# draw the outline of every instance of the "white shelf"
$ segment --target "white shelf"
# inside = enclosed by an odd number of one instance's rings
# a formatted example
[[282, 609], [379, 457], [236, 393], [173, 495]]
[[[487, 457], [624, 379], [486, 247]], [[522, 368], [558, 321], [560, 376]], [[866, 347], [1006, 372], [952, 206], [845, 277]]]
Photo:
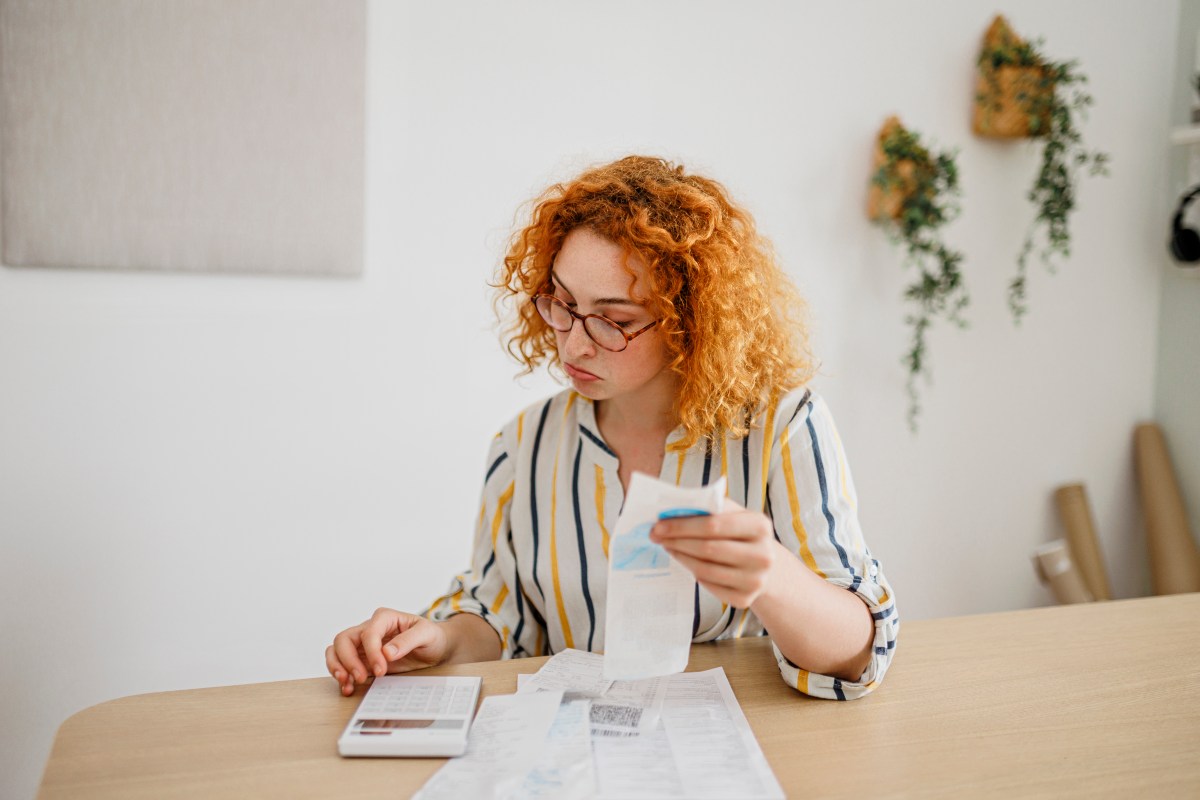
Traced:
[[1172, 130], [1170, 134], [1170, 140], [1173, 145], [1183, 145], [1200, 144], [1200, 125], [1190, 125], [1192, 126], [1177, 127]]

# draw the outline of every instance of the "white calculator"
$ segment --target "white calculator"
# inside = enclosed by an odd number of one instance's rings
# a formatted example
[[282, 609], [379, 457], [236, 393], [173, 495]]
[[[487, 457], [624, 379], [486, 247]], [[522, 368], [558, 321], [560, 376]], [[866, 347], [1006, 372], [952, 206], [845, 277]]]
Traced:
[[341, 756], [413, 757], [457, 756], [465, 753], [468, 733], [480, 693], [482, 681], [481, 677], [434, 677], [387, 675], [375, 679], [337, 743]]

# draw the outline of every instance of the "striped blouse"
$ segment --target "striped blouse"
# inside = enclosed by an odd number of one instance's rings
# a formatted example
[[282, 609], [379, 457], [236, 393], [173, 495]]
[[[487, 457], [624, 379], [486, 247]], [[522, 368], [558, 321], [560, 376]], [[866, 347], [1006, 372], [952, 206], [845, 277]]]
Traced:
[[[502, 641], [502, 658], [552, 654], [569, 647], [596, 652], [604, 649], [606, 593], [610, 532], [624, 502], [616, 455], [601, 438], [592, 401], [569, 389], [527, 408], [501, 430], [491, 443], [470, 568], [453, 579], [447, 593], [423, 613], [437, 622], [463, 612], [479, 615], [494, 627]], [[870, 691], [880, 682], [893, 656], [899, 624], [891, 589], [865, 542], [858, 522], [854, 485], [828, 408], [819, 396], [799, 388], [766, 409], [764, 422], [745, 437], [698, 443], [685, 452], [666, 451], [660, 479], [695, 487], [726, 476], [728, 496], [747, 508], [759, 508], [773, 520], [776, 538], [822, 578], [857, 595], [869, 608], [875, 623], [872, 661], [858, 681], [849, 682], [799, 669], [773, 648], [784, 681], [805, 694], [833, 699], [853, 699]], [[693, 643], [768, 634], [751, 610], [729, 607], [702, 587], [696, 586]], [[681, 426], [668, 436], [668, 444], [683, 437]]]

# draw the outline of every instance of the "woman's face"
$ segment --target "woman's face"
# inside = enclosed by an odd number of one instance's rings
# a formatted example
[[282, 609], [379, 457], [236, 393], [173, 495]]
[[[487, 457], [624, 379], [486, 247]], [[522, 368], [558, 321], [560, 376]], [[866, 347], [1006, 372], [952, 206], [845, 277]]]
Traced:
[[[621, 246], [585, 228], [576, 228], [567, 235], [553, 265], [553, 293], [578, 313], [603, 315], [631, 334], [655, 320], [639, 300], [645, 296], [643, 280], [646, 265], [635, 256], [627, 260]], [[656, 326], [638, 336], [623, 351], [613, 352], [600, 347], [588, 336], [578, 319], [568, 332], [555, 331], [559, 360], [577, 392], [595, 401], [652, 393], [673, 382], [674, 378], [665, 367], [670, 359], [661, 332]], [[638, 275], [632, 286], [626, 263]]]

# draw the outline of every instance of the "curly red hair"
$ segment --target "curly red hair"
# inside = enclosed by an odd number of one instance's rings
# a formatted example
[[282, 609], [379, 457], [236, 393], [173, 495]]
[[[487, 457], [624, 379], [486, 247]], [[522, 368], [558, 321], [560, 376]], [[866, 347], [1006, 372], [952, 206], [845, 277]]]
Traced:
[[675, 411], [687, 434], [674, 447], [685, 450], [703, 438], [746, 435], [764, 406], [784, 392], [808, 382], [814, 372], [802, 300], [777, 262], [769, 242], [758, 233], [752, 216], [732, 201], [723, 185], [662, 159], [634, 155], [587, 170], [569, 183], [553, 185], [534, 201], [530, 222], [513, 235], [495, 284], [498, 307], [515, 298], [516, 317], [505, 330], [508, 351], [531, 372], [542, 363], [560, 364], [553, 331], [528, 300], [549, 285], [551, 267], [569, 231], [582, 226], [618, 244], [645, 262], [646, 309], [658, 319], [672, 358], [668, 366], [681, 377]]

